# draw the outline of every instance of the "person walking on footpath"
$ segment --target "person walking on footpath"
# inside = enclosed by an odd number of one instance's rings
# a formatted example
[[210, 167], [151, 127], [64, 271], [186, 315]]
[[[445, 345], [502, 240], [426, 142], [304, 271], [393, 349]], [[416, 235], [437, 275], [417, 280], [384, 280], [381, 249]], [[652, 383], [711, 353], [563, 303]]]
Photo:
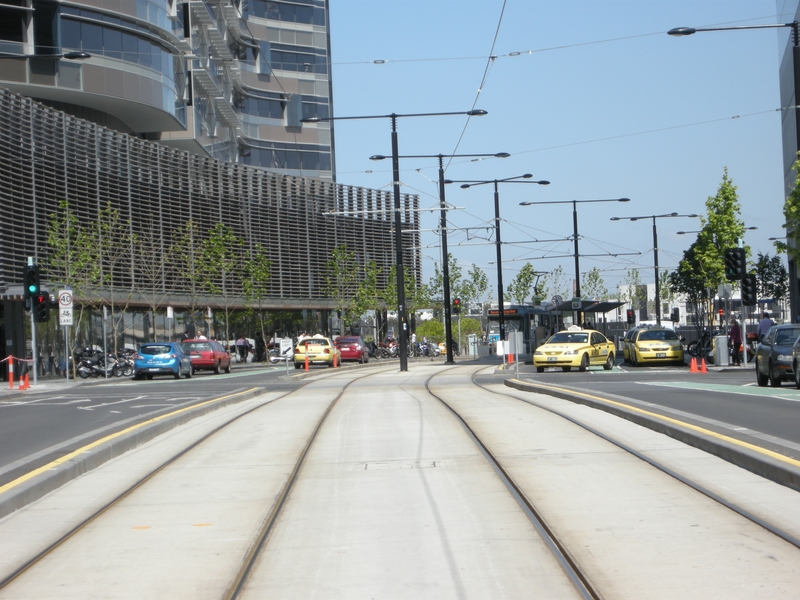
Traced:
[[244, 337], [243, 333], [237, 340], [235, 344], [242, 363], [243, 362], [246, 362], [249, 346], [249, 341]]
[[730, 323], [729, 338], [730, 344], [732, 348], [732, 358], [734, 366], [741, 366], [741, 360], [740, 349], [742, 345], [742, 337], [740, 328], [736, 319], [731, 319]]
[[768, 331], [775, 323], [770, 317], [769, 313], [766, 311], [764, 311], [762, 317], [763, 317], [759, 323], [757, 329], [757, 336], [759, 341], [761, 341], [763, 337]]

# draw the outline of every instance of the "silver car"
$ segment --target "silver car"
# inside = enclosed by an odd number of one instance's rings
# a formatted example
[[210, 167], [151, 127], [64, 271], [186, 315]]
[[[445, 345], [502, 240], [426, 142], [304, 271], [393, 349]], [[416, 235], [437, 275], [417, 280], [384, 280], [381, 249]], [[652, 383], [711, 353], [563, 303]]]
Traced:
[[795, 379], [798, 371], [794, 366], [800, 362], [800, 347], [797, 346], [796, 342], [800, 336], [800, 325], [792, 324], [785, 324], [772, 326], [763, 337], [756, 350], [755, 367], [758, 386], [766, 386], [768, 381], [772, 387], [779, 387], [782, 381]]

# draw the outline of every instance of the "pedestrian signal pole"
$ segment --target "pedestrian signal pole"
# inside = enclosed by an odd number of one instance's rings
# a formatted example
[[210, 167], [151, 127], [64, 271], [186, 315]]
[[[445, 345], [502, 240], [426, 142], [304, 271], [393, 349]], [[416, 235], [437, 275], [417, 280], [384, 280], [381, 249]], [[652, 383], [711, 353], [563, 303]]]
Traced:
[[33, 384], [36, 387], [38, 380], [37, 371], [36, 367], [37, 363], [36, 320], [37, 303], [40, 292], [40, 276], [38, 264], [34, 266], [33, 257], [28, 257], [28, 263], [23, 272], [23, 284], [25, 288], [24, 293], [29, 302], [25, 303], [30, 307], [31, 338], [32, 358]]

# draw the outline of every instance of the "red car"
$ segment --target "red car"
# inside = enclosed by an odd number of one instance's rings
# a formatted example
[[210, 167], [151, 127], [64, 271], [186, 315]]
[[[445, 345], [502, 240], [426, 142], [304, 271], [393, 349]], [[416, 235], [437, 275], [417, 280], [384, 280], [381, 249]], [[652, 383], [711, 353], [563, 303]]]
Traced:
[[334, 341], [335, 347], [340, 351], [341, 361], [350, 360], [354, 360], [363, 364], [368, 362], [369, 358], [369, 351], [361, 338], [353, 336], [340, 336]]
[[193, 374], [198, 370], [213, 370], [215, 374], [220, 374], [224, 369], [225, 373], [231, 373], [231, 356], [217, 341], [201, 338], [197, 339], [190, 339], [182, 341], [182, 346], [186, 354], [190, 357]]

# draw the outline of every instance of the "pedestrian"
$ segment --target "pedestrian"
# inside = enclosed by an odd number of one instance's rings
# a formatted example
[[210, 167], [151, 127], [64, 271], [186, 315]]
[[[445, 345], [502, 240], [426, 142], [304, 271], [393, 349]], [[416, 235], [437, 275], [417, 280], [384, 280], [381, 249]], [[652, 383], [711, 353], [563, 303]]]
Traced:
[[266, 357], [265, 352], [265, 344], [264, 339], [261, 332], [257, 332], [255, 338], [255, 361], [260, 362], [264, 361]]
[[244, 336], [244, 334], [241, 334], [235, 343], [241, 362], [246, 362], [247, 358], [249, 342]]
[[730, 323], [729, 336], [730, 343], [732, 350], [732, 359], [735, 366], [741, 365], [741, 360], [740, 349], [742, 345], [742, 337], [740, 328], [736, 319], [731, 319]]
[[775, 323], [770, 317], [769, 313], [764, 310], [762, 318], [757, 327], [757, 336], [759, 341], [761, 341], [763, 337]]
[[183, 332], [182, 341], [186, 341], [186, 340], [190, 339], [191, 336], [189, 335], [188, 331]]

